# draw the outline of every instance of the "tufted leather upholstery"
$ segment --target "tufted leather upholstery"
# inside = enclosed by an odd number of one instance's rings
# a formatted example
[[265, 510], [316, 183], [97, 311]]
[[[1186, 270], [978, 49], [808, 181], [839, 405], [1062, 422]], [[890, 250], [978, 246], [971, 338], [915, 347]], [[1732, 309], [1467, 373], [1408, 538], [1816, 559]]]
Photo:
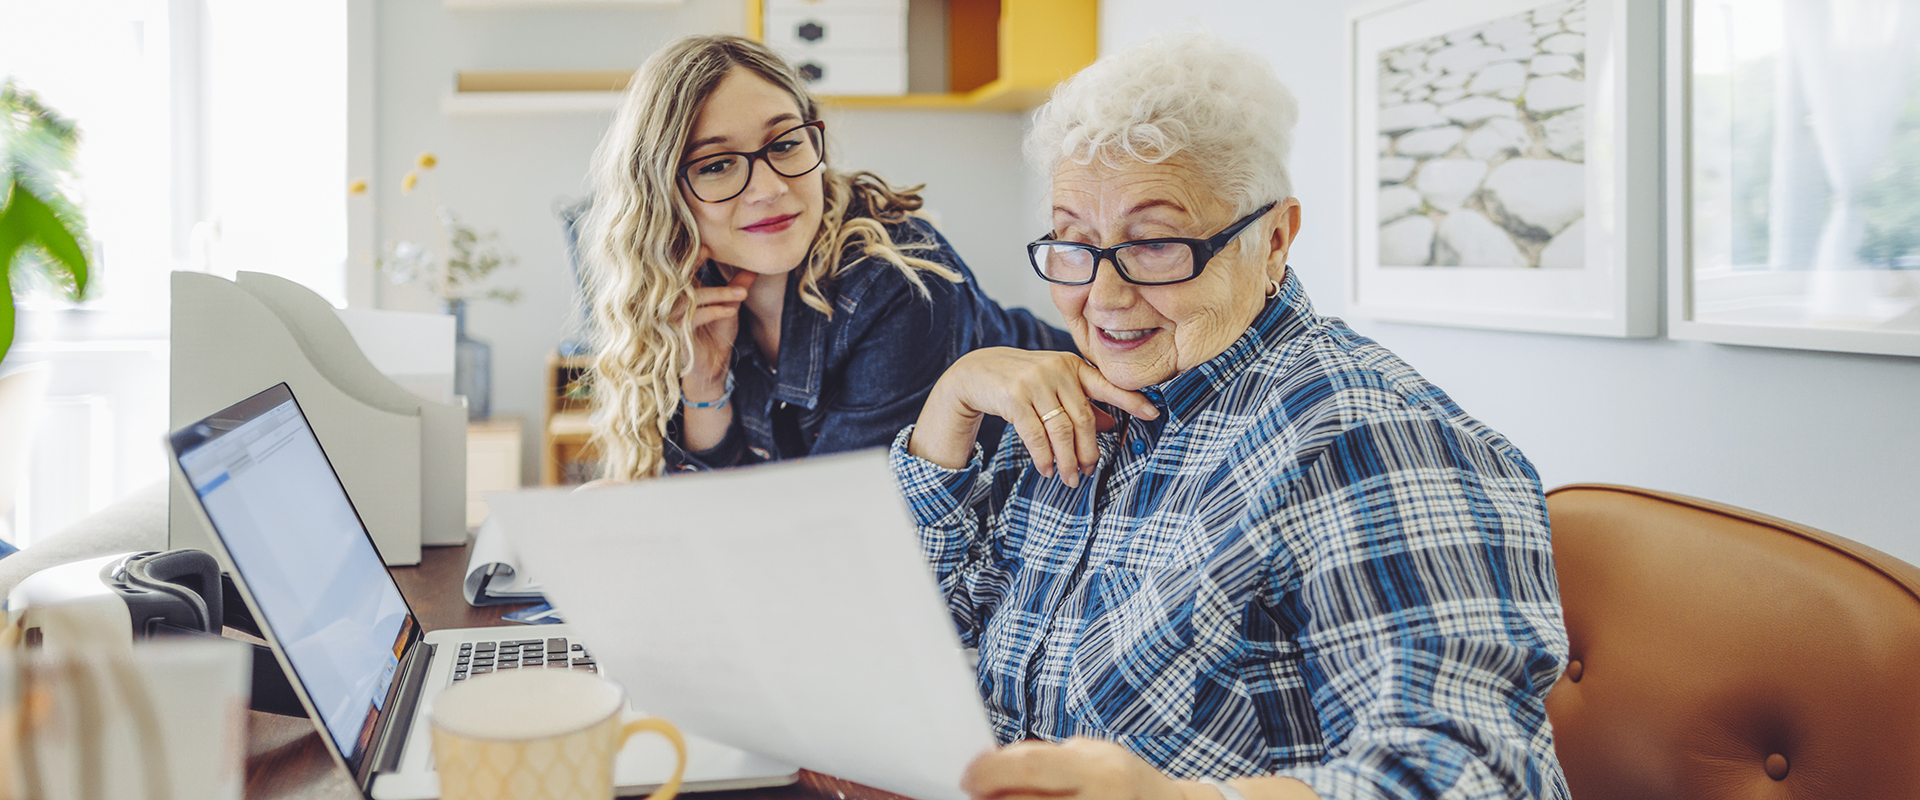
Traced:
[[1558, 750], [1574, 800], [1691, 800], [1753, 798], [1812, 800], [1920, 798], [1920, 568], [1832, 534], [1714, 502], [1622, 486], [1575, 485], [1548, 493], [1555, 559], [1571, 646], [1571, 663], [1546, 700]]

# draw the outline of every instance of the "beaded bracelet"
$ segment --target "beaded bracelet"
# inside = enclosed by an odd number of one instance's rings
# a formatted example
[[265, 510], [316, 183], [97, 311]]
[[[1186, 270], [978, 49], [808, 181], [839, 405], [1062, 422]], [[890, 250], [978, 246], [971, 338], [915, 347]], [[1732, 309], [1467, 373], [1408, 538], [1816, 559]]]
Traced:
[[734, 375], [729, 371], [727, 375], [724, 391], [720, 397], [714, 400], [705, 402], [693, 402], [683, 397], [684, 404], [687, 408], [698, 409], [715, 409], [727, 407], [731, 395], [735, 387]]

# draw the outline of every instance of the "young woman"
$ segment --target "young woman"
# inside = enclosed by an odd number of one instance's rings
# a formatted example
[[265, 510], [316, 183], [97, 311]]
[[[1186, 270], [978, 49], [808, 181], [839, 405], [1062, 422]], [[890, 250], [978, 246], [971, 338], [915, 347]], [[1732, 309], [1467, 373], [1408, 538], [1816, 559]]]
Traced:
[[[762, 44], [735, 36], [694, 36], [667, 45], [640, 69], [596, 155], [594, 201], [582, 247], [595, 331], [593, 393], [595, 437], [608, 479], [625, 480], [885, 445], [916, 418], [933, 383], [958, 356], [984, 346], [1071, 350], [1071, 338], [1021, 310], [1004, 310], [981, 292], [964, 263], [933, 226], [911, 214], [921, 206], [918, 188], [897, 190], [869, 173], [842, 174], [830, 168], [818, 106], [786, 63]], [[982, 435], [982, 442], [998, 441], [997, 429]]]

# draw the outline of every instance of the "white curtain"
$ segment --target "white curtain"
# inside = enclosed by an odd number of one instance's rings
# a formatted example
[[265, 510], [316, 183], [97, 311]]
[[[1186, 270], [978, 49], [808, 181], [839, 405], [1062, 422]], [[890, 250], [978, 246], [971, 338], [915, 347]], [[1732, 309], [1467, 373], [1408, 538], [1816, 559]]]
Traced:
[[204, 151], [203, 221], [195, 233], [203, 270], [228, 277], [242, 270], [273, 273], [305, 285], [338, 306], [346, 305], [347, 123], [346, 3], [329, 0], [197, 0], [202, 10], [201, 74]]
[[1858, 209], [1858, 195], [1893, 139], [1915, 69], [1915, 52], [1920, 46], [1920, 0], [1789, 0], [1785, 3], [1787, 50], [1800, 79], [1796, 88], [1807, 110], [1814, 141], [1832, 196], [1814, 253], [1814, 271], [1809, 311], [1816, 317], [1845, 316], [1856, 306], [1845, 287], [1859, 285], [1842, 280], [1831, 273], [1861, 267], [1857, 255], [1866, 230]]

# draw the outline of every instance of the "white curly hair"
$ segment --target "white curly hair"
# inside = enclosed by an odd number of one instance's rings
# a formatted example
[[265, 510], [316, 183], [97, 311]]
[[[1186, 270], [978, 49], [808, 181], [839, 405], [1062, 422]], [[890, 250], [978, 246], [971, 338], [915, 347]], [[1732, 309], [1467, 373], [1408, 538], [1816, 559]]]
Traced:
[[1097, 158], [1105, 165], [1119, 170], [1129, 163], [1158, 163], [1177, 158], [1235, 206], [1237, 215], [1293, 195], [1288, 161], [1299, 114], [1297, 101], [1264, 58], [1251, 51], [1202, 32], [1158, 36], [1129, 49], [1103, 57], [1056, 88], [1025, 139], [1026, 157], [1044, 180], [1051, 180], [1064, 159], [1085, 166]]

